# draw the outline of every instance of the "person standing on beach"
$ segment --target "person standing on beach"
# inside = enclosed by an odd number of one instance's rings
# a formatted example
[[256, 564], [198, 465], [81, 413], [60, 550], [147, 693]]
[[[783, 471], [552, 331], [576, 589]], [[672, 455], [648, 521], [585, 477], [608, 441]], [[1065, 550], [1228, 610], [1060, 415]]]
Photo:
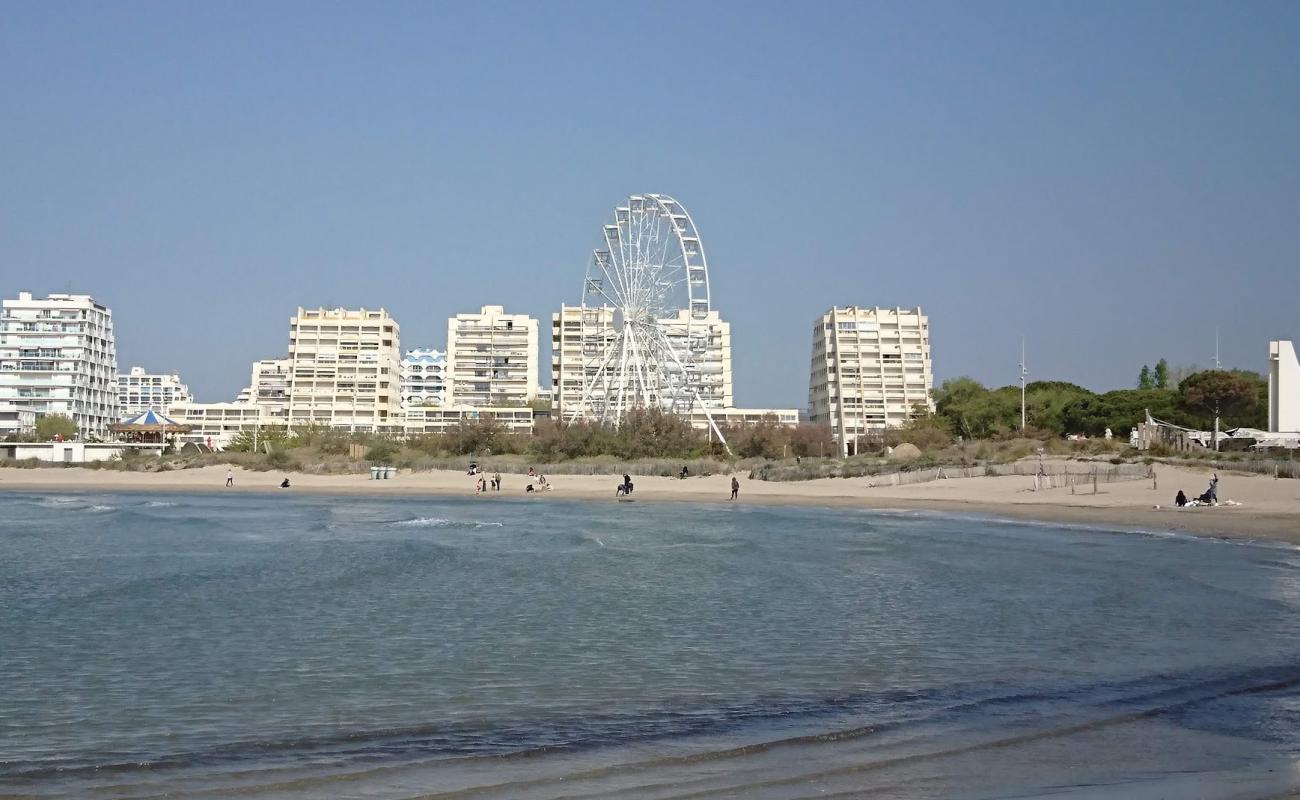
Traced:
[[730, 500], [734, 500], [738, 499], [738, 494], [740, 486], [737, 478], [734, 475], [731, 480], [731, 491]]
[[233, 469], [228, 468], [226, 481], [225, 486], [228, 487], [233, 487]]
[[494, 482], [494, 491], [500, 491], [501, 487], [501, 476], [499, 472], [494, 473], [493, 484]]

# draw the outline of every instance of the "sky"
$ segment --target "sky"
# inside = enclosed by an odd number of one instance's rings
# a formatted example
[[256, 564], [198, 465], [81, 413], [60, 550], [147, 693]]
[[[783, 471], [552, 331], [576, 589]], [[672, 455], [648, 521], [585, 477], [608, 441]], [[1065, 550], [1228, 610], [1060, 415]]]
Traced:
[[447, 316], [495, 303], [541, 320], [542, 380], [549, 374], [549, 314], [579, 300], [589, 255], [614, 207], [630, 194], [660, 192], [682, 201], [699, 227], [709, 262], [713, 304], [732, 325], [735, 395], [738, 406], [805, 407], [813, 321], [833, 305], [920, 306], [930, 317], [935, 380], [966, 375], [996, 386], [1018, 381], [1021, 337], [1027, 337], [1029, 379], [1069, 380], [1097, 390], [1132, 386], [1143, 363], [1210, 364], [1218, 327], [1223, 365], [1265, 371], [1268, 340], [1300, 335], [1300, 2], [673, 3], [9, 2], [0, 32], [0, 293], [88, 292], [114, 309], [119, 365], [180, 372], [201, 401], [231, 400], [248, 382], [251, 361], [286, 354], [289, 318], [299, 306], [385, 307], [399, 320], [403, 347], [445, 346]]

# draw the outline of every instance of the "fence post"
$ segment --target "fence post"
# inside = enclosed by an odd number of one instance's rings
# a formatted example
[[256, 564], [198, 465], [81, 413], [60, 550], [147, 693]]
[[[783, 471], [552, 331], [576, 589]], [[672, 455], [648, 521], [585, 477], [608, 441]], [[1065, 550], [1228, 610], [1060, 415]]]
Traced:
[[1094, 495], [1098, 493], [1098, 487], [1097, 489], [1098, 481], [1097, 468], [1094, 466], [1092, 474], [1093, 493]]
[[1069, 475], [1068, 480], [1071, 491], [1071, 495], [1075, 495], [1075, 481], [1073, 475]]
[[1153, 490], [1158, 490], [1157, 478], [1156, 473], [1156, 469], [1154, 465], [1152, 465], [1151, 470], [1151, 475], [1153, 483]]

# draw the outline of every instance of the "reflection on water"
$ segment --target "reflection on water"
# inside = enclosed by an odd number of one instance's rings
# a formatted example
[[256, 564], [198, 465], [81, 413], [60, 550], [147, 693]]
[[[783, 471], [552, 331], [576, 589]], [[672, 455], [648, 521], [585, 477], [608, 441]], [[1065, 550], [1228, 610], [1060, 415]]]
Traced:
[[1205, 797], [1269, 797], [1298, 785], [1291, 762], [1300, 742], [1300, 635], [1294, 622], [1300, 579], [1300, 554], [1291, 549], [908, 513], [678, 505], [385, 498], [0, 494], [0, 752], [0, 794], [47, 796], [458, 797], [789, 797], [873, 794], [886, 797], [1179, 796], [1192, 777]]

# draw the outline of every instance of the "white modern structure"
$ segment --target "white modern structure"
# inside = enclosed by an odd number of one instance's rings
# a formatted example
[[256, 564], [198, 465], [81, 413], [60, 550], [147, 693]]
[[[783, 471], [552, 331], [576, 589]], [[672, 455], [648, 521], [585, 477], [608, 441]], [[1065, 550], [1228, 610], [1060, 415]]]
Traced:
[[477, 408], [466, 406], [427, 406], [406, 408], [404, 431], [409, 436], [448, 432], [463, 424], [471, 424], [493, 421], [512, 434], [532, 434], [535, 413], [528, 407], [503, 407]]
[[36, 417], [35, 412], [29, 408], [18, 406], [11, 403], [0, 403], [0, 438], [27, 435], [34, 433]]
[[358, 431], [384, 430], [401, 426], [399, 325], [384, 309], [300, 309], [290, 322], [287, 420], [291, 426], [316, 424]]
[[179, 375], [175, 373], [148, 373], [143, 367], [131, 367], [128, 373], [118, 375], [118, 388], [119, 414], [121, 418], [134, 417], [150, 409], [167, 414], [172, 405], [185, 402], [193, 402], [194, 398], [187, 385], [182, 382]]
[[266, 407], [248, 403], [236, 402], [201, 403], [192, 402], [173, 405], [169, 415], [176, 423], [191, 427], [191, 432], [174, 436], [178, 444], [191, 443], [204, 444], [216, 450], [224, 450], [242, 432], [254, 433], [262, 429], [273, 426], [284, 429], [286, 419], [272, 416]]
[[288, 418], [289, 392], [290, 375], [292, 374], [292, 362], [290, 358], [258, 360], [252, 364], [249, 386], [241, 394], [237, 402], [245, 402], [261, 406], [271, 418], [285, 424]]
[[108, 427], [119, 419], [116, 349], [111, 311], [88, 295], [56, 294], [37, 300], [28, 292], [20, 292], [17, 299], [5, 299], [0, 307], [0, 400], [33, 411], [38, 418], [47, 414], [60, 414], [72, 418], [80, 438], [104, 438]]
[[155, 456], [161, 454], [163, 446], [159, 444], [143, 444], [137, 443], [65, 441], [61, 442], [11, 443], [0, 442], [0, 460], [24, 460], [33, 459], [44, 462], [70, 464], [105, 461], [120, 458], [130, 452]]
[[446, 356], [444, 352], [429, 348], [417, 348], [406, 351], [402, 359], [401, 368], [401, 393], [402, 403], [405, 408], [446, 405], [448, 399], [447, 390]]
[[[677, 200], [662, 194], [633, 195], [614, 209], [612, 220], [603, 227], [601, 244], [593, 251], [583, 286], [580, 320], [594, 311], [600, 330], [581, 334], [583, 390], [576, 403], [564, 401], [564, 419], [589, 418], [617, 425], [630, 409], [657, 408], [688, 417], [695, 410], [708, 414], [711, 403], [729, 404], [722, 396], [730, 374], [717, 372], [729, 361], [729, 330], [712, 311], [707, 263], [701, 237], [687, 210]], [[560, 388], [563, 396], [566, 377], [562, 374]], [[712, 347], [716, 357], [711, 361], [706, 358]]]
[[1300, 365], [1292, 342], [1287, 340], [1271, 341], [1269, 347], [1269, 432], [1300, 432]]
[[462, 313], [448, 320], [448, 345], [445, 358], [446, 391], [450, 403], [461, 406], [486, 407], [525, 407], [534, 399], [538, 378], [538, 328], [536, 319], [524, 314], [507, 314], [502, 306], [483, 306], [478, 313]]
[[933, 382], [928, 318], [918, 309], [850, 307], [834, 307], [814, 322], [809, 395], [809, 418], [812, 423], [829, 425], [844, 457], [855, 454], [859, 436], [882, 433], [886, 428], [905, 425], [918, 403], [934, 408], [931, 396]]

